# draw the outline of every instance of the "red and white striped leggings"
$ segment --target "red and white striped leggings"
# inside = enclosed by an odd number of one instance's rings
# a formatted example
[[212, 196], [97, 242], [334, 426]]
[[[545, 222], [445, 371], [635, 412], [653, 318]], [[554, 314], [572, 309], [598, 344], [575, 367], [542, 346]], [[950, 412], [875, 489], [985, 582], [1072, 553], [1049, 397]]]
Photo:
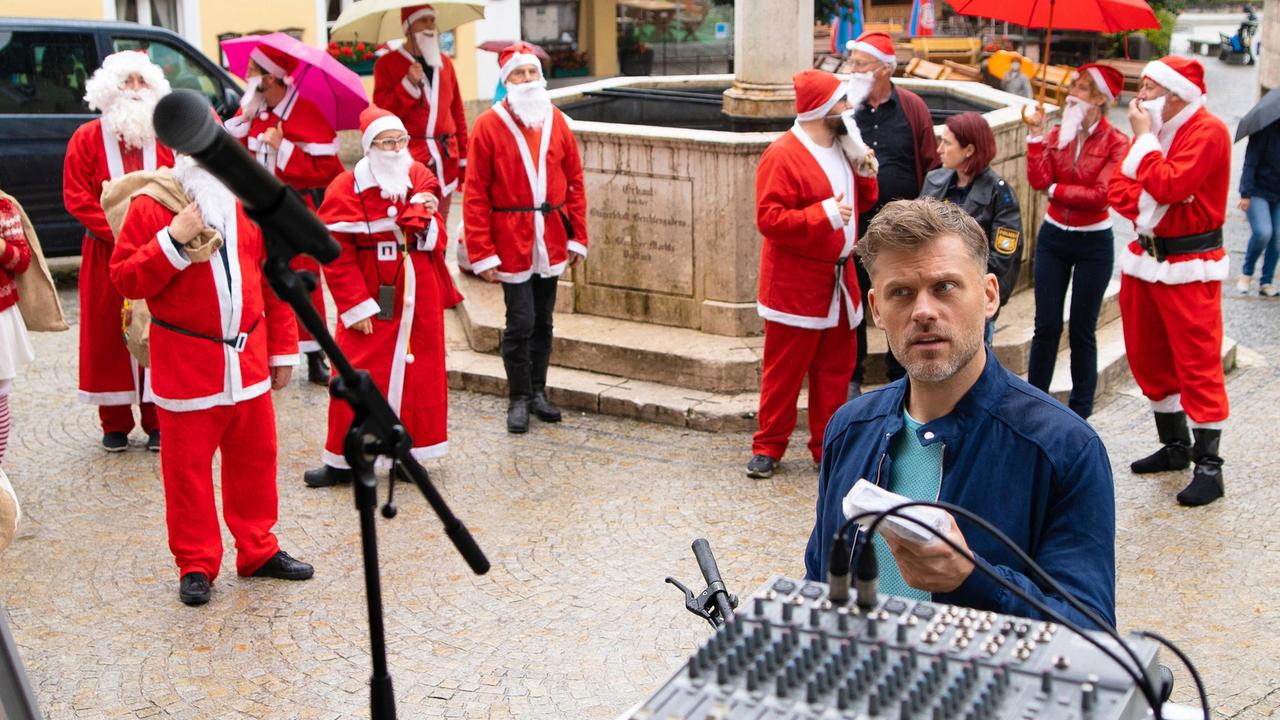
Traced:
[[9, 409], [9, 396], [12, 385], [12, 380], [0, 380], [0, 462], [2, 464], [7, 446], [11, 423]]

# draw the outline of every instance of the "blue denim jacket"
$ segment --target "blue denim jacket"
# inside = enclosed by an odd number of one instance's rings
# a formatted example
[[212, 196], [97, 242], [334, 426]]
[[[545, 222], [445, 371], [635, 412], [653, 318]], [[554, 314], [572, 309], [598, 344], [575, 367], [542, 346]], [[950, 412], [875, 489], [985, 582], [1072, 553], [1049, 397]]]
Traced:
[[[1089, 425], [1049, 396], [1010, 373], [988, 352], [983, 374], [950, 414], [923, 425], [918, 432], [922, 444], [943, 443], [943, 474], [939, 499], [971, 510], [1003, 531], [1070, 593], [1115, 626], [1115, 524], [1113, 482], [1109, 461], [1101, 440]], [[825, 582], [832, 538], [844, 520], [842, 500], [859, 477], [886, 487], [891, 474], [890, 439], [903, 427], [902, 410], [908, 386], [906, 378], [860, 397], [840, 408], [826, 429], [818, 490], [816, 523], [805, 554], [806, 578]], [[1032, 581], [1012, 552], [971, 522], [957, 516], [957, 524], [978, 561], [1085, 628], [1094, 625], [1056, 596], [1045, 592]], [[936, 601], [1021, 616], [1039, 617], [1033, 608], [977, 569], [953, 592], [933, 594]]]

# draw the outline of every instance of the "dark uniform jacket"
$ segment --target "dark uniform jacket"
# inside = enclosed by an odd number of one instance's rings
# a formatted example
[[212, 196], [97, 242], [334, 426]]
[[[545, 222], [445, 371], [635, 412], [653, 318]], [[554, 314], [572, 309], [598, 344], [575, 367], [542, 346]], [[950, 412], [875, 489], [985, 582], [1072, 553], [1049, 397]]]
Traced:
[[[1019, 273], [1023, 249], [1021, 241], [1022, 227], [1020, 208], [1011, 187], [989, 167], [973, 178], [967, 194], [960, 204], [979, 224], [987, 235], [989, 248], [988, 271], [998, 278], [1001, 307], [1007, 302]], [[956, 171], [945, 168], [939, 168], [928, 172], [920, 197], [946, 200], [957, 179]]]

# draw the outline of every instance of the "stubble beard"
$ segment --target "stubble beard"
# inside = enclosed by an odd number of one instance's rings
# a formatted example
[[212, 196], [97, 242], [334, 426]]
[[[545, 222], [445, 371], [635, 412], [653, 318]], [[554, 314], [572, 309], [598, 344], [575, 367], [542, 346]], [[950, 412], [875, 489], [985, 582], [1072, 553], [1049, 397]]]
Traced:
[[913, 381], [936, 384], [948, 381], [971, 362], [981, 348], [984, 341], [984, 334], [981, 325], [976, 332], [952, 333], [944, 335], [948, 341], [949, 352], [944, 349], [944, 356], [923, 358], [912, 352], [907, 338], [896, 338], [886, 332], [890, 349]]

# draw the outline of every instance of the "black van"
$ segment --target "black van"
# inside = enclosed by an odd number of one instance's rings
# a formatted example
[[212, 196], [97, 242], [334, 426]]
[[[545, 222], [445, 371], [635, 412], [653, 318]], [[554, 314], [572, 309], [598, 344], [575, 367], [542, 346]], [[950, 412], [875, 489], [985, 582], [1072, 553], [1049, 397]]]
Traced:
[[236, 112], [241, 92], [234, 78], [177, 34], [162, 28], [127, 22], [0, 18], [0, 188], [16, 197], [31, 217], [47, 256], [79, 255], [83, 229], [66, 211], [62, 199], [62, 173], [66, 146], [75, 129], [95, 116], [83, 102], [85, 83], [106, 56], [121, 50], [144, 50], [163, 70], [172, 87], [194, 89], [207, 96], [215, 109], [225, 120]]

